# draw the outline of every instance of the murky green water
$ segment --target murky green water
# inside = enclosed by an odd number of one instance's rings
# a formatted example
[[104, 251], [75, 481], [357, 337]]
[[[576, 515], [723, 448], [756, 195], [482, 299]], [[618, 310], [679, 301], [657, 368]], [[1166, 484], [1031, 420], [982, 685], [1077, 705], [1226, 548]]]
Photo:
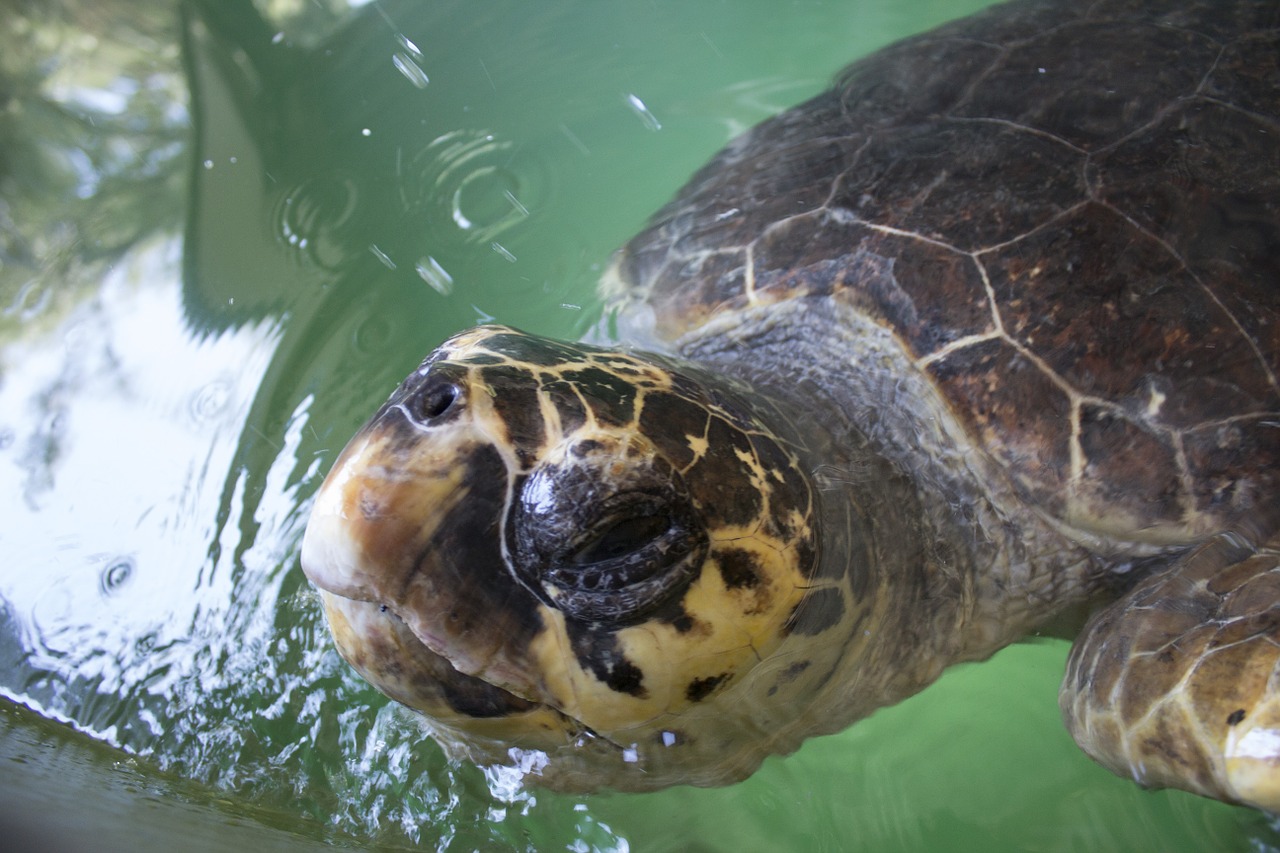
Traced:
[[1067, 646], [1049, 641], [1015, 646], [984, 665], [957, 668], [927, 692], [836, 737], [821, 738], [730, 789], [570, 797], [517, 788], [500, 775], [447, 764], [406, 713], [360, 682], [335, 655], [296, 559], [310, 497], [344, 441], [423, 354], [448, 333], [491, 317], [542, 333], [576, 337], [593, 319], [592, 285], [607, 257], [713, 151], [742, 129], [818, 90], [844, 62], [894, 38], [983, 4], [940, 0], [815, 2], [367, 2], [192, 0], [173, 6], [124, 2], [0, 0], [0, 466], [0, 812], [9, 839], [49, 838], [74, 849], [296, 849], [324, 842], [357, 847], [465, 850], [1261, 850], [1280, 842], [1261, 816], [1178, 793], [1147, 793], [1107, 774], [1078, 753], [1058, 723], [1055, 695]]

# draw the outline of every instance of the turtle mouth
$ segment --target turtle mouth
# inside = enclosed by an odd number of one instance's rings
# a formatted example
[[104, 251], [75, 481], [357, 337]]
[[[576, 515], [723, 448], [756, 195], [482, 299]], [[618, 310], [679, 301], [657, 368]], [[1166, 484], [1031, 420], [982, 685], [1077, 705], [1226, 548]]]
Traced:
[[364, 678], [389, 697], [442, 722], [460, 725], [469, 720], [483, 720], [524, 715], [540, 710], [554, 710], [545, 705], [521, 697], [480, 677], [460, 672], [447, 657], [432, 649], [428, 640], [419, 636], [406, 621], [387, 604], [349, 598], [321, 589], [320, 593], [332, 633], [340, 653]]

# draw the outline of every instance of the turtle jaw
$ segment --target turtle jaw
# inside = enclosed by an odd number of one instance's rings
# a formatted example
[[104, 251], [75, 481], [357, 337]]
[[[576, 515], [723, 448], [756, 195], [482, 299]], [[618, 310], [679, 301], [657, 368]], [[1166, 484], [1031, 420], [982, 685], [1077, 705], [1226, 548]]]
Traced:
[[471, 760], [502, 761], [511, 745], [547, 750], [562, 745], [583, 729], [581, 724], [545, 704], [529, 701], [479, 678], [459, 672], [446, 658], [436, 653], [385, 605], [351, 599], [320, 590], [330, 630], [340, 654], [360, 675], [387, 696], [429, 718], [438, 736], [452, 752], [465, 752]]

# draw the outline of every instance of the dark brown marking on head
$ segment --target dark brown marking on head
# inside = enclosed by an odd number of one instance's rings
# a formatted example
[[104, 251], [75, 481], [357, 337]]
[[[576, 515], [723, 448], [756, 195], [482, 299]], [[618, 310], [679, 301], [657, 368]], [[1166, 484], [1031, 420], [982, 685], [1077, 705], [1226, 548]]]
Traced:
[[564, 380], [577, 385], [598, 421], [608, 425], [621, 425], [629, 423], [635, 415], [636, 388], [630, 382], [611, 372], [598, 367], [589, 367], [581, 369], [568, 370], [563, 373]]
[[504, 354], [519, 362], [540, 366], [548, 367], [580, 361], [583, 353], [580, 348], [549, 339], [516, 333], [500, 333], [487, 338], [482, 343], [486, 349]]
[[771, 489], [769, 521], [775, 533], [785, 538], [792, 538], [796, 533], [792, 512], [797, 510], [803, 517], [811, 509], [809, 490], [803, 476], [777, 442], [759, 435], [751, 435], [750, 443], [766, 473], [766, 479]]
[[639, 430], [652, 441], [676, 469], [685, 469], [694, 459], [694, 453], [689, 444], [689, 439], [702, 437], [707, 427], [708, 414], [704, 408], [681, 396], [663, 392], [655, 392], [646, 394], [639, 420]]
[[788, 632], [805, 636], [815, 636], [829, 629], [838, 623], [845, 613], [845, 607], [843, 597], [838, 589], [828, 587], [812, 591], [797, 605], [787, 624]]
[[540, 377], [542, 391], [551, 401], [559, 416], [561, 433], [568, 434], [578, 429], [586, 421], [586, 409], [581, 399], [570, 384], [561, 380], [552, 374], [544, 374]]
[[668, 600], [652, 613], [652, 618], [659, 622], [671, 625], [678, 633], [685, 634], [695, 630], [707, 631], [706, 625], [689, 614], [684, 606], [683, 597]]
[[536, 461], [537, 453], [546, 439], [546, 429], [541, 412], [536, 381], [532, 375], [523, 370], [499, 366], [484, 370], [484, 380], [493, 391], [492, 406], [506, 427], [508, 439], [523, 467], [528, 468]]
[[756, 588], [764, 579], [759, 567], [757, 557], [749, 551], [736, 548], [726, 548], [717, 554], [717, 565], [726, 587], [731, 589]]
[[694, 703], [700, 702], [712, 694], [719, 687], [729, 679], [730, 675], [728, 672], [704, 678], [695, 678], [688, 685], [685, 692], [686, 699]]
[[[819, 575], [821, 569], [818, 550], [808, 539], [796, 542], [796, 556], [799, 569], [807, 577], [815, 577]], [[828, 567], [829, 571], [825, 576], [838, 580], [844, 577], [847, 572], [848, 563], [844, 562], [838, 569], [835, 565]], [[834, 564], [838, 561], [828, 561]]]
[[[467, 500], [459, 502], [445, 514], [432, 537], [423, 544], [418, 572], [430, 574], [430, 583], [421, 586], [422, 595], [432, 589], [434, 611], [444, 609], [445, 603], [436, 596], [440, 590], [448, 592], [448, 631], [459, 636], [501, 636], [507, 649], [524, 649], [545, 627], [533, 597], [519, 584], [514, 582], [503, 558], [500, 538], [494, 530], [505, 508], [507, 469], [496, 448], [487, 445], [478, 448], [466, 461], [463, 481], [470, 485]], [[402, 554], [370, 555], [390, 566], [404, 559]], [[417, 573], [407, 579], [411, 584]]]
[[726, 525], [744, 525], [756, 519], [760, 513], [761, 497], [752, 484], [749, 465], [739, 457], [739, 453], [750, 454], [751, 448], [744, 435], [720, 417], [713, 417], [708, 430], [706, 454], [686, 473], [690, 490], [711, 527]]
[[790, 683], [811, 666], [812, 661], [806, 660], [793, 663], [787, 666], [779, 675], [779, 683]]
[[615, 632], [569, 619], [565, 624], [571, 647], [583, 669], [590, 672], [613, 691], [645, 699], [648, 694], [643, 684], [644, 676], [642, 671], [622, 653]]
[[1242, 722], [1246, 715], [1245, 709], [1237, 709], [1229, 714], [1226, 720], [1227, 726], [1235, 726]]

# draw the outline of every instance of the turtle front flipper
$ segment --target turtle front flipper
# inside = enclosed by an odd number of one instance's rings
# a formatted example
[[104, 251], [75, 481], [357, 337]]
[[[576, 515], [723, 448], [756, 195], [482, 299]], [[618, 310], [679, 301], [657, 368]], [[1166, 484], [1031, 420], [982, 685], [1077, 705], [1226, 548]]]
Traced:
[[[1280, 810], [1280, 543], [1275, 536], [1251, 538], [1234, 532], [1211, 538], [1092, 618], [1071, 653], [1059, 699], [1064, 719], [1076, 742], [1093, 758], [1116, 773], [1151, 787], [1174, 787], [1230, 802], [1245, 803], [1277, 814]], [[1271, 544], [1259, 548], [1253, 543], [1266, 538]]]

